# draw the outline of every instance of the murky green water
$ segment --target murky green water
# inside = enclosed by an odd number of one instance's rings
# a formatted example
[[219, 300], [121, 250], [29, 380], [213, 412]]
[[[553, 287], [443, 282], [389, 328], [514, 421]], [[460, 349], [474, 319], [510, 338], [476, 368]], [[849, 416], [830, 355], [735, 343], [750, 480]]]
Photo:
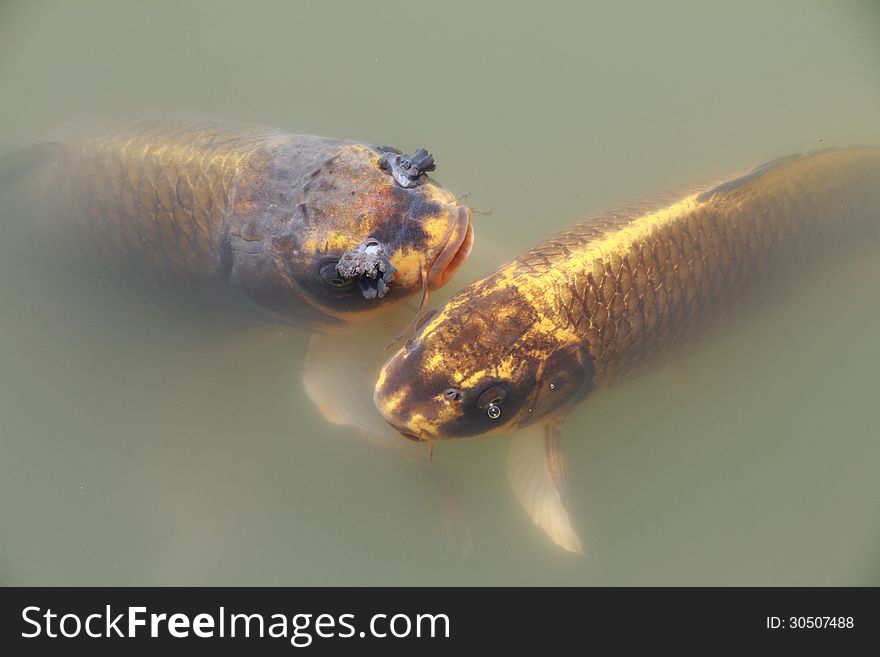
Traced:
[[[26, 252], [5, 243], [0, 286], [0, 583], [13, 584], [880, 584], [880, 443], [877, 371], [880, 366], [880, 257], [876, 248], [816, 266], [776, 306], [757, 306], [728, 331], [705, 340], [668, 363], [581, 406], [569, 420], [567, 447], [576, 518], [590, 555], [578, 558], [560, 552], [525, 518], [507, 487], [504, 438], [440, 446], [434, 456], [460, 493], [469, 542], [449, 543], [442, 495], [423, 470], [324, 422], [303, 396], [300, 377], [305, 334], [283, 325], [248, 331], [175, 319], [122, 294], [82, 293], [78, 283], [33, 270]], [[596, 210], [662, 189], [825, 145], [880, 144], [880, 10], [868, 2], [609, 3], [251, 3], [7, 2], [0, 6], [0, 146], [28, 143], [52, 126], [72, 119], [140, 110], [196, 112], [308, 132], [432, 149], [439, 163], [437, 178], [495, 216], [476, 220], [477, 242], [472, 261], [449, 286], [455, 288], [555, 229]], [[0, 220], [20, 211], [1, 195]]]

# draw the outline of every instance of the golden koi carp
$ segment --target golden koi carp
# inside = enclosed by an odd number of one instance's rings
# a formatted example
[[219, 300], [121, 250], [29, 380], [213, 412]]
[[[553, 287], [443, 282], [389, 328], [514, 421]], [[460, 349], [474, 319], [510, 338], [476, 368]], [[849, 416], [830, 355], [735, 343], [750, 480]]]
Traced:
[[823, 256], [853, 227], [880, 221], [880, 148], [829, 149], [780, 159], [726, 182], [682, 196], [607, 212], [559, 232], [455, 295], [382, 369], [375, 387], [374, 401], [384, 419], [409, 439], [428, 442], [519, 430], [511, 446], [508, 473], [519, 500], [533, 519], [563, 548], [579, 553], [583, 544], [571, 524], [567, 507], [566, 470], [561, 448], [561, 423], [570, 409], [598, 390], [643, 367], [706, 326], [726, 308], [767, 285], [774, 275], [816, 255]]

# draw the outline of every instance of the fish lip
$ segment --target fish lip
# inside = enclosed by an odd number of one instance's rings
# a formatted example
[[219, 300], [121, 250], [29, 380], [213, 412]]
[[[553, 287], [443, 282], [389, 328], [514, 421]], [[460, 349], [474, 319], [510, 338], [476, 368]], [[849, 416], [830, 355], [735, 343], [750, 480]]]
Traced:
[[390, 419], [385, 413], [381, 413], [386, 422], [404, 438], [412, 442], [422, 443], [431, 439], [423, 435], [420, 435], [414, 431], [409, 427], [402, 427]]
[[403, 437], [412, 442], [423, 442], [424, 438], [416, 433], [409, 427], [399, 424], [396, 419], [386, 412], [380, 402], [379, 390], [374, 391], [374, 402], [382, 417], [391, 427]]
[[471, 250], [474, 235], [471, 220], [471, 210], [465, 206], [457, 206], [457, 215], [445, 244], [433, 262], [427, 274], [428, 288], [433, 291], [445, 285], [456, 271], [467, 258]]
[[430, 431], [426, 431], [419, 427], [410, 425], [400, 418], [394, 412], [389, 410], [385, 404], [387, 389], [378, 384], [373, 393], [373, 402], [376, 409], [384, 421], [404, 438], [410, 441], [420, 443], [429, 442], [438, 437]]
[[386, 411], [381, 403], [380, 389], [374, 390], [374, 404], [385, 422], [389, 425], [404, 438], [410, 441], [420, 443], [431, 439], [417, 433], [410, 427], [398, 423], [395, 418], [388, 413]]

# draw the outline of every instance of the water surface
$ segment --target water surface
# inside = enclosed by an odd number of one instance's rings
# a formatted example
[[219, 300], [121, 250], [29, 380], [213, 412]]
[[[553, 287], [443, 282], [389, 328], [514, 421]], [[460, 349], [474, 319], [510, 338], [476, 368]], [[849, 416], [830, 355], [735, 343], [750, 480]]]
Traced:
[[[880, 584], [880, 504], [877, 375], [880, 364], [880, 255], [869, 247], [847, 258], [819, 262], [774, 304], [758, 304], [725, 331], [700, 342], [667, 363], [582, 405], [568, 420], [566, 447], [577, 523], [590, 555], [576, 558], [556, 550], [518, 508], [505, 480], [505, 438], [439, 446], [434, 457], [459, 490], [469, 543], [451, 542], [443, 524], [444, 497], [423, 470], [324, 422], [304, 397], [299, 377], [306, 334], [288, 326], [238, 327], [153, 307], [103, 281], [57, 279], [7, 239], [0, 272], [0, 583], [24, 584]], [[451, 283], [450, 291], [565, 224], [617, 203], [823, 145], [880, 144], [880, 13], [872, 3], [746, 2], [710, 7], [705, 3], [426, 3], [110, 2], [5, 2], [0, 9], [0, 146], [30, 143], [59, 122], [145, 110], [194, 112], [308, 132], [431, 149], [438, 162], [437, 179], [495, 215], [476, 219], [477, 240], [472, 261]], [[27, 215], [6, 193], [0, 206], [0, 226]]]

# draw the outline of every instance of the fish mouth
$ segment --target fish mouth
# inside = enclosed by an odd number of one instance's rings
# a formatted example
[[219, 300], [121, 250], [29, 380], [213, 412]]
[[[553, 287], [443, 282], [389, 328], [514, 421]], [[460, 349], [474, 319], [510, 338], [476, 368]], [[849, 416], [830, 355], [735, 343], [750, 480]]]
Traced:
[[437, 439], [439, 436], [430, 432], [426, 433], [415, 428], [411, 427], [404, 427], [389, 421], [386, 419], [394, 430], [395, 430], [404, 438], [409, 441], [419, 443], [430, 443]]
[[410, 441], [420, 443], [430, 441], [434, 437], [417, 427], [403, 421], [392, 411], [388, 409], [385, 403], [386, 397], [383, 391], [378, 386], [374, 391], [373, 398], [374, 404], [382, 418], [393, 429], [404, 438]]
[[449, 234], [446, 243], [432, 264], [427, 274], [428, 288], [433, 291], [445, 285], [467, 258], [472, 248], [474, 236], [471, 220], [471, 210], [464, 206], [457, 206], [457, 215]]

